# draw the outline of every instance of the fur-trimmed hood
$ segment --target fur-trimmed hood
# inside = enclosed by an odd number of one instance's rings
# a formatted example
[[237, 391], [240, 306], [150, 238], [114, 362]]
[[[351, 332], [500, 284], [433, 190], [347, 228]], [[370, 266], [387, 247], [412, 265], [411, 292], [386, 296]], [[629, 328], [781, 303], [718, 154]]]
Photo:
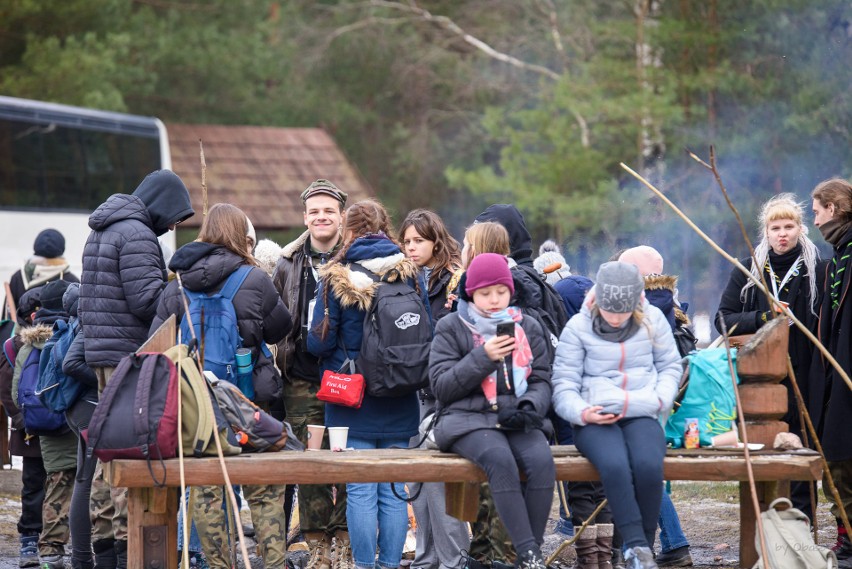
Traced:
[[[649, 275], [644, 277], [646, 291], [657, 290], [664, 290], [672, 293], [673, 296], [676, 295], [678, 278], [677, 276], [667, 275]], [[690, 325], [690, 319], [679, 306], [677, 302], [674, 303], [674, 314], [676, 321], [684, 325]]]
[[37, 324], [33, 326], [22, 328], [19, 330], [19, 334], [24, 344], [42, 344], [48, 341], [53, 334], [53, 327], [45, 324]]
[[[321, 268], [319, 272], [320, 276], [326, 280], [331, 291], [340, 301], [341, 307], [345, 309], [354, 307], [364, 311], [369, 309], [379, 283], [370, 278], [367, 274], [351, 268], [351, 263], [343, 263], [335, 262]], [[418, 267], [400, 252], [392, 255], [354, 262], [380, 277], [382, 281], [394, 282], [400, 279], [407, 280], [416, 280], [418, 273]]]

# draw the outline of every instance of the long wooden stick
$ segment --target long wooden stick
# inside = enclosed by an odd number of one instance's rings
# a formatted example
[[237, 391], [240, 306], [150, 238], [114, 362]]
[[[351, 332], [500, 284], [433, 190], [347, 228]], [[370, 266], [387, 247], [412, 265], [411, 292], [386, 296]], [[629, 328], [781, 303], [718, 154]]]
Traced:
[[[676, 213], [692, 229], [716, 251], [731, 263], [750, 280], [755, 283], [755, 287], [763, 294], [767, 294], [767, 290], [759, 280], [735, 258], [729, 254], [707, 235], [685, 214], [658, 189], [647, 180], [624, 163], [620, 163], [621, 167], [633, 176], [654, 193]], [[830, 353], [805, 325], [785, 306], [769, 295], [775, 310], [787, 317], [810, 340], [837, 372], [852, 391], [852, 381], [847, 373]]]
[[[788, 375], [796, 397], [798, 405], [800, 405], [800, 411], [804, 417], [807, 429], [822, 460], [825, 474], [825, 480], [841, 514], [841, 518], [848, 535], [852, 535], [852, 529], [845, 508], [840, 506], [842, 502], [832, 476], [820, 442], [810, 416], [804, 406], [804, 402], [803, 397], [799, 388], [789, 354], [788, 353], [787, 360]], [[813, 511], [815, 516], [816, 510]]]
[[[214, 430], [213, 437], [217, 452], [217, 456], [223, 475], [225, 482], [225, 492], [235, 513], [234, 517], [236, 518], [234, 522], [239, 538], [240, 551], [246, 568], [251, 567], [251, 565], [245, 543], [245, 538], [241, 522], [239, 518], [239, 508], [236, 498], [224, 460], [223, 452], [218, 434], [218, 426], [214, 421]], [[188, 301], [182, 285], [182, 280], [179, 273], [175, 273], [185, 312], [185, 318], [189, 319], [189, 329], [192, 337], [198, 340], [195, 334], [191, 321]], [[198, 350], [196, 350], [196, 356], [200, 371], [204, 369], [203, 361], [200, 357]]]
[[201, 167], [201, 177], [202, 199], [202, 213], [203, 217], [206, 217], [208, 210], [208, 196], [206, 178], [206, 174], [207, 166], [201, 138], [199, 138], [200, 159]]
[[545, 564], [548, 566], [552, 565], [562, 551], [569, 546], [574, 544], [588, 526], [594, 521], [596, 517], [608, 503], [608, 499], [603, 499], [592, 513], [575, 532], [574, 536], [563, 541], [551, 555], [546, 559]]
[[727, 326], [723, 316], [720, 316], [721, 325], [728, 364], [730, 378], [733, 385], [737, 410], [737, 415], [740, 419], [739, 423], [740, 429], [740, 437], [742, 441], [752, 503], [755, 513], [761, 553], [765, 565], [768, 561], [767, 549], [763, 527], [763, 522], [757, 492], [749, 446], [747, 432], [741, 400], [736, 379], [737, 377], [732, 358]]
[[[730, 198], [718, 168], [716, 160], [715, 147], [711, 145], [710, 150], [710, 163], [708, 164], [691, 151], [687, 150], [688, 154], [701, 165], [711, 171], [724, 197], [729, 208], [733, 213], [737, 221], [744, 241], [747, 245], [752, 262], [752, 267], [757, 267], [757, 260], [755, 251], [747, 230], [743, 221], [737, 209], [734, 205]], [[765, 279], [763, 270], [758, 270], [758, 274], [763, 285], [769, 306], [773, 306], [772, 299]], [[776, 317], [781, 315], [777, 312], [772, 312]]]
[[13, 322], [17, 323], [17, 317], [15, 301], [11, 289], [9, 281], [4, 282], [5, 294], [5, 303], [8, 314], [8, 318]]

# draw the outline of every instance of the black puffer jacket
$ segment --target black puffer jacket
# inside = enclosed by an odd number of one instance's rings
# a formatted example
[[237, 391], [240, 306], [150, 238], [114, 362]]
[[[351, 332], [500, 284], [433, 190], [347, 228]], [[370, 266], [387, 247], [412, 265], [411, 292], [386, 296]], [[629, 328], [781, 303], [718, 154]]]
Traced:
[[89, 217], [89, 225], [92, 230], [84, 248], [82, 281], [79, 304], [79, 317], [86, 334], [85, 345], [86, 362], [92, 367], [115, 367], [123, 356], [136, 350], [146, 339], [166, 278], [165, 265], [157, 236], [167, 231], [169, 226], [193, 215], [187, 189], [174, 173], [162, 170], [149, 174], [132, 195], [114, 194]]
[[[520, 324], [526, 333], [532, 353], [532, 373], [527, 379], [528, 389], [519, 399], [513, 395], [499, 394], [494, 408], [489, 404], [481, 388], [482, 381], [497, 368], [498, 364], [488, 358], [483, 346], [474, 347], [473, 334], [462, 320], [463, 302], [459, 310], [438, 321], [430, 355], [429, 363], [431, 388], [442, 410], [435, 427], [436, 441], [442, 450], [447, 451], [458, 439], [472, 431], [480, 429], [497, 429], [498, 408], [505, 406], [515, 406], [523, 402], [529, 402], [540, 416], [545, 418], [551, 405], [551, 366], [546, 333], [537, 321], [525, 316]], [[548, 437], [552, 434], [552, 425], [546, 418], [542, 429]]]
[[[271, 360], [262, 354], [258, 355], [258, 349], [263, 343], [274, 344], [282, 340], [292, 326], [291, 318], [270, 278], [262, 269], [255, 267], [250, 272], [234, 297], [233, 302], [244, 347], [252, 349], [253, 359], [257, 357], [253, 375], [256, 401], [271, 401], [281, 395], [282, 381]], [[219, 291], [231, 273], [245, 263], [242, 258], [221, 246], [200, 242], [192, 242], [178, 249], [170, 261], [169, 268], [180, 275], [184, 286], [189, 290], [210, 293]], [[185, 312], [177, 281], [172, 281], [165, 289], [150, 331], [154, 332], [171, 314], [175, 314], [179, 323]]]

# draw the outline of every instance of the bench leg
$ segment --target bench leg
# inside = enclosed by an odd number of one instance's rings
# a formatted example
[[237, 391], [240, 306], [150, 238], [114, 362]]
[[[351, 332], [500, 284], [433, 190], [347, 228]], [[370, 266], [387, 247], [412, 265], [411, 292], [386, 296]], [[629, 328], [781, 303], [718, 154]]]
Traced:
[[128, 569], [178, 569], [177, 547], [178, 488], [128, 488]]
[[481, 482], [449, 482], [445, 484], [445, 491], [446, 513], [462, 521], [476, 521], [479, 509], [479, 502]]
[[[750, 488], [748, 481], [742, 481], [740, 485], [740, 567], [748, 568], [753, 566], [758, 561], [759, 553], [756, 544], [756, 526], [757, 514], [754, 510]], [[765, 511], [770, 503], [776, 498], [783, 495], [789, 496], [789, 481], [784, 481], [755, 482], [756, 490], [760, 511]]]

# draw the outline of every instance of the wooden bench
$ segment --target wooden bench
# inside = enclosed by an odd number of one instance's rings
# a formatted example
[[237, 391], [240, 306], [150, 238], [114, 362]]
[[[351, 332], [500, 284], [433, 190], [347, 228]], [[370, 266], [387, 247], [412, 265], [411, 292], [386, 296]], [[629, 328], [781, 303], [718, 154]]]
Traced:
[[[476, 515], [479, 483], [486, 480], [484, 473], [472, 463], [456, 455], [428, 450], [388, 450], [284, 452], [236, 456], [224, 459], [233, 484], [285, 484], [383, 482], [387, 481], [414, 482], [442, 481], [447, 483], [447, 511], [464, 520]], [[145, 463], [137, 460], [116, 460], [105, 465], [108, 478], [115, 486], [128, 487], [128, 569], [177, 569], [177, 517], [180, 481], [178, 459], [165, 460], [165, 488], [156, 488]], [[746, 463], [742, 452], [701, 449], [668, 451], [663, 468], [666, 480], [717, 481], [740, 481], [740, 567], [751, 567], [757, 559], [754, 543], [755, 531], [755, 516], [749, 488]], [[804, 450], [795, 452], [759, 451], [752, 453], [752, 464], [758, 497], [762, 510], [778, 495], [787, 493], [790, 480], [820, 480], [822, 475], [822, 464], [817, 452]], [[558, 480], [586, 481], [599, 480], [595, 468], [571, 446], [552, 446]], [[187, 485], [223, 485], [224, 481], [218, 460], [214, 458], [185, 459], [185, 477]], [[150, 464], [159, 480], [163, 478], [163, 467], [158, 461]]]

